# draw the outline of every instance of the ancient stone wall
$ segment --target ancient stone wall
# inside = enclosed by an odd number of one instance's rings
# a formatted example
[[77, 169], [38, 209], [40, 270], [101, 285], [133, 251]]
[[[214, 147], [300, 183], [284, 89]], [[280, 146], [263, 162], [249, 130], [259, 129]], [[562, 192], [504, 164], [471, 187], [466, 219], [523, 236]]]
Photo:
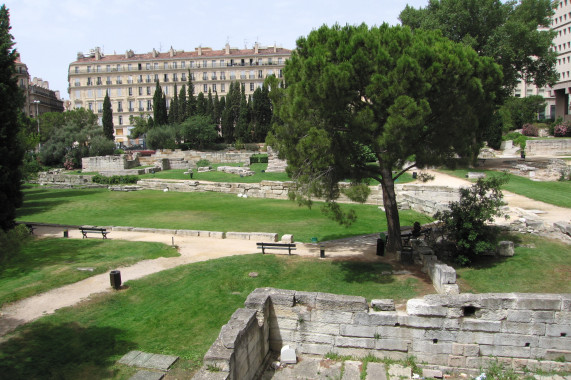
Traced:
[[527, 157], [536, 156], [567, 156], [571, 155], [571, 139], [565, 138], [552, 138], [554, 139], [536, 140], [528, 140], [526, 143], [525, 153]]
[[190, 151], [174, 150], [163, 149], [165, 150], [157, 150], [154, 155], [147, 157], [140, 157], [139, 159], [142, 165], [153, 165], [156, 160], [165, 158], [174, 161], [186, 161], [191, 165], [184, 168], [192, 167], [196, 167], [196, 162], [204, 158], [213, 164], [224, 163], [242, 163], [249, 164], [249, 160], [251, 155], [259, 153], [254, 151], [239, 151], [234, 152], [230, 151], [221, 151], [209, 152], [189, 150]]
[[38, 183], [42, 185], [54, 185], [52, 184], [75, 186], [83, 185], [87, 185], [92, 183], [91, 179], [93, 175], [72, 175], [62, 174], [58, 172], [39, 172], [38, 175]]
[[82, 170], [85, 172], [93, 172], [122, 171], [127, 169], [131, 169], [140, 165], [137, 155], [133, 159], [129, 159], [128, 156], [123, 154], [123, 155], [98, 156], [96, 157], [86, 157], [82, 158]]
[[442, 186], [419, 185], [411, 184], [405, 184], [394, 187], [397, 193], [397, 200], [402, 204], [406, 204], [408, 208], [429, 215], [433, 215], [438, 211], [442, 211], [448, 208], [448, 203], [458, 201], [460, 197], [459, 189]]
[[[204, 367], [194, 379], [251, 379], [250, 374], [255, 374], [270, 351], [279, 352], [282, 346], [289, 345], [299, 354], [323, 355], [330, 353], [360, 357], [369, 355], [399, 359], [414, 355], [418, 363], [439, 366], [446, 370], [472, 371], [486, 368], [495, 360], [517, 371], [571, 371], [571, 294], [532, 294], [506, 293], [443, 295], [431, 295], [407, 301], [406, 310], [397, 310], [392, 300], [373, 300], [370, 306], [363, 297], [293, 291], [261, 287], [250, 294], [245, 303], [245, 308], [236, 311], [228, 324], [223, 327], [218, 338], [204, 357]], [[209, 372], [206, 366], [216, 366], [220, 372]]]

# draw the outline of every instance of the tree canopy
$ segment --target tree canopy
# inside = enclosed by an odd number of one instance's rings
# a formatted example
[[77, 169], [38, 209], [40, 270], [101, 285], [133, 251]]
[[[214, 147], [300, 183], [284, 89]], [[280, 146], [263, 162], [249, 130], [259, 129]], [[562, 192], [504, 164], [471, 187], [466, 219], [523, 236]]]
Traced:
[[[364, 24], [359, 26], [323, 26], [300, 39], [285, 68], [285, 88], [275, 111], [280, 124], [274, 125], [275, 147], [288, 161], [288, 172], [296, 180], [298, 199], [307, 200], [312, 196], [323, 197], [327, 202], [326, 208], [341, 222], [351, 222], [352, 215], [343, 215], [335, 201], [341, 193], [339, 182], [350, 178], [353, 187], [345, 194], [355, 200], [364, 201], [368, 194], [367, 179], [372, 178], [381, 182], [383, 199], [389, 230], [387, 250], [393, 252], [401, 248], [400, 225], [393, 182], [408, 168], [441, 163], [455, 155], [468, 156], [475, 155], [481, 145], [483, 132], [489, 121], [502, 81], [501, 69], [491, 58], [481, 57], [471, 48], [442, 37], [440, 32], [423, 30], [413, 31], [407, 27], [383, 25], [371, 28]], [[371, 156], [377, 162], [369, 162]]]
[[555, 32], [549, 29], [553, 10], [550, 0], [522, 0], [518, 1], [482, 0], [430, 0], [425, 8], [416, 9], [407, 5], [400, 15], [400, 19], [403, 24], [414, 29], [440, 29], [443, 35], [456, 42], [461, 42], [475, 49], [479, 55], [492, 57], [503, 69], [505, 94], [510, 94], [520, 80], [535, 83], [539, 88], [557, 81], [557, 74], [555, 69], [556, 53], [550, 49]]
[[19, 134], [21, 127], [20, 116], [22, 107], [24, 103], [24, 96], [17, 84], [15, 64], [18, 54], [13, 47], [14, 43], [11, 31], [9, 12], [4, 4], [0, 8], [0, 133], [0, 228], [6, 232], [14, 226], [15, 210], [22, 204], [22, 196], [20, 185], [22, 175], [20, 169], [24, 155], [24, 149], [19, 140]]

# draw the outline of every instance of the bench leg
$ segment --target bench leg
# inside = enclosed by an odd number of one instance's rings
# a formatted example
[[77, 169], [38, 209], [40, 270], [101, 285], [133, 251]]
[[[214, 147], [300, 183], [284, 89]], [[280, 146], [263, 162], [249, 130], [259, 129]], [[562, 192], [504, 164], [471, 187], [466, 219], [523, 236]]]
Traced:
[[265, 254], [265, 250], [263, 245], [262, 248], [262, 254]]

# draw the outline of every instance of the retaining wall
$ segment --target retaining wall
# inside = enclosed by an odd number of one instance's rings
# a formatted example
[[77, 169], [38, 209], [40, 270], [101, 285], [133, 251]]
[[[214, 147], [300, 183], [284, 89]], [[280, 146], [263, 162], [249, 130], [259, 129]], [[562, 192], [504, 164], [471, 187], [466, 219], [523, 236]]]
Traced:
[[554, 139], [538, 140], [527, 140], [526, 143], [525, 153], [527, 157], [536, 156], [571, 156], [571, 139], [567, 138], [552, 138]]
[[67, 185], [71, 186], [86, 185], [92, 184], [92, 175], [71, 175], [49, 172], [39, 172], [38, 175], [38, 183], [42, 185], [50, 184]]
[[94, 157], [86, 157], [82, 158], [82, 170], [86, 172], [100, 172], [113, 171], [117, 172], [126, 170], [127, 169], [131, 169], [140, 165], [137, 155], [135, 155], [133, 159], [128, 159], [127, 155], [123, 154], [121, 155], [98, 156]]
[[[370, 303], [383, 305], [380, 311], [371, 308], [363, 297], [293, 291], [260, 287], [250, 294], [245, 302], [245, 308], [237, 310], [204, 357], [204, 367], [196, 374], [195, 379], [251, 379], [257, 374], [271, 350], [278, 353], [283, 345], [290, 345], [299, 354], [325, 355], [330, 352], [358, 357], [370, 355], [399, 359], [414, 355], [418, 361], [450, 370], [474, 371], [486, 367], [496, 360], [516, 370], [571, 371], [571, 294], [522, 294], [516, 293], [494, 294], [427, 295], [423, 298], [408, 300], [406, 310], [396, 311], [393, 300], [374, 300]], [[221, 371], [209, 372], [207, 366], [215, 366]]]
[[162, 150], [157, 150], [152, 156], [144, 157], [138, 157], [142, 165], [153, 165], [156, 160], [161, 159], [168, 159], [174, 161], [185, 161], [189, 162], [191, 166], [195, 167], [195, 164], [198, 160], [205, 159], [214, 164], [223, 163], [244, 163], [249, 164], [249, 159], [251, 155], [259, 153], [254, 151], [236, 151], [238, 152], [224, 151], [208, 152], [191, 150], [187, 151], [178, 150], [171, 150], [166, 149]]

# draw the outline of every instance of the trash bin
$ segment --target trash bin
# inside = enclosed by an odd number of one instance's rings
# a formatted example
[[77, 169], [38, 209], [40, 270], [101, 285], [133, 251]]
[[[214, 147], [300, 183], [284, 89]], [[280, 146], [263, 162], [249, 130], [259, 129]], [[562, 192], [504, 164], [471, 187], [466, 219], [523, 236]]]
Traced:
[[385, 248], [385, 243], [384, 239], [380, 238], [378, 238], [377, 241], [376, 255], [379, 256], [384, 256]]
[[417, 172], [413, 172], [412, 174], [412, 178], [415, 179], [417, 179]]
[[112, 270], [111, 272], [110, 270], [110, 281], [111, 285], [115, 290], [119, 290], [121, 286], [121, 275], [120, 271], [116, 270]]
[[67, 229], [64, 229], [63, 233], [63, 237], [66, 238], [70, 237], [69, 236], [68, 231]]
[[326, 246], [322, 245], [320, 247], [320, 258], [324, 258], [325, 256], [325, 247]]
[[193, 179], [193, 173], [194, 172], [190, 171], [190, 179]]

